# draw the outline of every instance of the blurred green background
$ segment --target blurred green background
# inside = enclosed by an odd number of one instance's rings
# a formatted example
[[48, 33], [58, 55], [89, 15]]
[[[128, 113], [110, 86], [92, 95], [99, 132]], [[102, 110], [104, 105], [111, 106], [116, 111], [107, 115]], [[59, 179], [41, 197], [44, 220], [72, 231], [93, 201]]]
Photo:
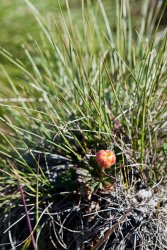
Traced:
[[[37, 39], [39, 35], [39, 29], [37, 23], [31, 13], [24, 0], [1, 0], [0, 9], [0, 46], [12, 52], [19, 54], [21, 44], [25, 42], [30, 34], [35, 39]], [[40, 12], [44, 17], [49, 19], [49, 16], [53, 14], [55, 18], [59, 19], [60, 13], [59, 8], [57, 0], [32, 0], [31, 3], [35, 5]], [[72, 0], [68, 1], [72, 15], [72, 18], [79, 22], [82, 18], [81, 14], [82, 2], [81, 0]], [[114, 14], [115, 1], [104, 0], [103, 3], [108, 14]], [[65, 16], [67, 11], [66, 6], [66, 0], [60, 0], [61, 7]], [[92, 1], [97, 2], [98, 1]]]

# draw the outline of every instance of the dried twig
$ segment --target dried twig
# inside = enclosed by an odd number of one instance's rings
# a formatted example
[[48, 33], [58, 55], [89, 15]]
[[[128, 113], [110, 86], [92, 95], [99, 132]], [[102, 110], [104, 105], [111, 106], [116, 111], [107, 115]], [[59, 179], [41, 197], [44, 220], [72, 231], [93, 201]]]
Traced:
[[111, 235], [114, 231], [114, 230], [118, 228], [121, 223], [124, 222], [127, 217], [131, 212], [133, 209], [133, 207], [130, 207], [124, 215], [119, 219], [117, 223], [112, 226], [112, 228], [111, 228], [105, 233], [104, 237], [99, 240], [95, 245], [95, 246], [92, 247], [91, 250], [98, 250], [103, 244]]

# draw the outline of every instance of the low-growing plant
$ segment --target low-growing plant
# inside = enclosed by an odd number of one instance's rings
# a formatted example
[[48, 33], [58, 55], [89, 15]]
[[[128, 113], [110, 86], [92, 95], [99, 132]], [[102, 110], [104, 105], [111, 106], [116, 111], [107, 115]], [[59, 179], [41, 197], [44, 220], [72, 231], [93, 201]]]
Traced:
[[116, 1], [113, 5], [113, 13], [114, 17], [111, 22], [110, 13], [106, 12], [105, 5], [108, 1], [81, 1], [77, 12], [80, 19], [71, 14], [70, 1], [65, 1], [66, 11], [62, 11], [62, 3], [58, 0], [57, 5], [59, 9], [58, 18], [51, 14], [45, 18], [29, 0], [25, 0], [27, 7], [32, 13], [39, 26], [39, 40], [31, 40], [21, 48], [25, 55], [24, 64], [3, 48], [0, 49], [1, 55], [17, 68], [18, 76], [13, 78], [2, 64], [2, 71], [7, 81], [4, 89], [1, 94], [0, 111], [1, 115], [0, 120], [1, 125], [0, 134], [1, 178], [0, 187], [1, 191], [0, 220], [1, 249], [137, 249], [165, 249], [167, 243], [165, 236], [166, 199], [165, 194], [166, 172], [166, 73], [166, 29], [160, 29], [160, 22], [166, 6], [160, 1], [143, 1], [141, 11], [136, 17], [132, 11], [135, 1], [123, 0]]

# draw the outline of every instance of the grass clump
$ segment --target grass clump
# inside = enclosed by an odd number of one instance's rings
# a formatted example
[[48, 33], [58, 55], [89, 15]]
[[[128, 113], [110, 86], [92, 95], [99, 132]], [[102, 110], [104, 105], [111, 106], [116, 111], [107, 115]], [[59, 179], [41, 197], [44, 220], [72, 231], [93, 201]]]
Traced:
[[[2, 249], [138, 249], [164, 249], [167, 244], [165, 235], [166, 201], [166, 143], [165, 139], [166, 131], [166, 29], [160, 29], [160, 21], [165, 9], [161, 2], [144, 1], [137, 19], [129, 6], [136, 4], [128, 1], [116, 1], [111, 7], [114, 18], [110, 19], [110, 13], [106, 12], [108, 1], [82, 1], [74, 14], [68, 0], [63, 3], [57, 2], [57, 16], [50, 14], [46, 19], [29, 0], [25, 0], [28, 9], [34, 16], [39, 26], [39, 38], [35, 40], [31, 39], [21, 48], [25, 55], [22, 62], [1, 46], [0, 50], [3, 60], [11, 64], [15, 75], [10, 74], [9, 68], [2, 65], [4, 88], [1, 94], [0, 111], [1, 115], [0, 120], [1, 125], [0, 132], [1, 179], [0, 232], [1, 238], [0, 245]], [[116, 164], [105, 170], [99, 167], [95, 156], [99, 150], [113, 150], [116, 155]], [[81, 18], [77, 23], [75, 13]]]

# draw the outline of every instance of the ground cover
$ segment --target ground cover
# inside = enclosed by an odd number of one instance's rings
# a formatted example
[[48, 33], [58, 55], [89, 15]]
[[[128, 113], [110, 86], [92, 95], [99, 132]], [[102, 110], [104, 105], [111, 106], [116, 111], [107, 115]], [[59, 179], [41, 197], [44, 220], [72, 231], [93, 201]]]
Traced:
[[[2, 15], [2, 23], [0, 27], [5, 34], [0, 41], [1, 66], [0, 121], [0, 192], [0, 249], [122, 249], [166, 249], [167, 206], [166, 179], [166, 160], [167, 152], [166, 129], [166, 31], [164, 21], [165, 4], [161, 1], [133, 1], [82, 1], [42, 2], [25, 0], [21, 2], [4, 1], [0, 11]], [[2, 29], [13, 23], [15, 30]], [[14, 14], [7, 11], [13, 6]], [[14, 42], [10, 46], [13, 36]]]

